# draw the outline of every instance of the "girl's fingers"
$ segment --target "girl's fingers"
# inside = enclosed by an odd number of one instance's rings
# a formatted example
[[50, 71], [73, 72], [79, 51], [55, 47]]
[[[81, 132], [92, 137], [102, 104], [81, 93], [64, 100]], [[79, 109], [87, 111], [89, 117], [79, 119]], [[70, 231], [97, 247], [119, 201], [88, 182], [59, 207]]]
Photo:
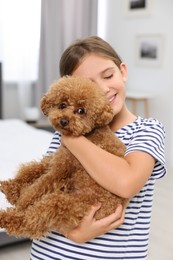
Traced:
[[111, 225], [113, 223], [117, 222], [117, 220], [121, 219], [123, 213], [123, 209], [122, 205], [118, 205], [118, 206], [115, 211], [115, 212], [108, 216], [104, 218], [99, 220], [101, 222], [105, 222], [105, 225]]
[[65, 235], [74, 242], [81, 243], [88, 241], [93, 238], [101, 235], [121, 225], [124, 221], [124, 211], [122, 205], [119, 205], [114, 213], [106, 217], [99, 220], [96, 220], [94, 216], [95, 216], [96, 211], [101, 207], [101, 203], [96, 205], [92, 206], [91, 210], [88, 213], [83, 219], [79, 226], [73, 230], [72, 230], [66, 234]]
[[111, 223], [110, 228], [111, 229], [117, 228], [118, 227], [124, 223], [125, 214], [125, 210], [123, 211], [122, 212], [120, 218], [115, 220], [115, 221]]
[[101, 205], [101, 203], [98, 203], [98, 204], [91, 207], [91, 209], [84, 218], [87, 219], [85, 218], [92, 219], [93, 219], [95, 214], [97, 211], [98, 210], [100, 209]]

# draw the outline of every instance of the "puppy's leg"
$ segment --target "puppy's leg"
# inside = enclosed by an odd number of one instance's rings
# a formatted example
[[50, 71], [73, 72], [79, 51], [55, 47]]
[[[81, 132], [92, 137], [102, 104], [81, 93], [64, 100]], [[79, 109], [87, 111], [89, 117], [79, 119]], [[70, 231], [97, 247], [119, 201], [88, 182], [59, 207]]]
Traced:
[[84, 216], [95, 202], [92, 198], [88, 198], [84, 195], [81, 199], [81, 194], [66, 194], [62, 192], [58, 193], [54, 193], [43, 196], [41, 200], [36, 202], [31, 206], [24, 211], [17, 211], [17, 209], [13, 209], [11, 208], [7, 211], [0, 212], [0, 227], [5, 228], [7, 233], [14, 236], [21, 237], [19, 236], [39, 239], [42, 235], [47, 236], [49, 231], [54, 230], [64, 234], [78, 225]]
[[18, 230], [20, 226], [21, 221], [21, 217], [23, 213], [21, 214], [17, 212], [15, 208], [9, 208], [6, 210], [1, 210], [0, 213], [0, 228], [5, 228], [7, 231], [9, 228], [9, 234], [13, 234], [15, 235], [16, 230]]
[[41, 176], [40, 178], [31, 185], [26, 188], [25, 189], [18, 200], [16, 205], [18, 209], [25, 209], [30, 205], [31, 205], [36, 201], [40, 200], [40, 199], [44, 194], [48, 194], [54, 192], [56, 189], [56, 191], [64, 189], [63, 188], [63, 184], [66, 182], [66, 178], [71, 175], [71, 172], [73, 172], [72, 159], [71, 161], [70, 156], [65, 156], [64, 157], [62, 153], [57, 153], [50, 162], [49, 164], [50, 164], [46, 174]]
[[50, 159], [51, 156], [46, 156], [40, 161], [42, 162], [32, 162], [25, 164], [21, 165], [19, 169], [15, 178], [14, 179], [10, 179], [6, 181], [0, 181], [0, 191], [4, 193], [5, 194], [8, 201], [13, 205], [14, 205], [20, 196], [21, 191], [26, 187], [30, 185], [38, 178], [43, 174], [45, 173], [45, 170], [46, 168], [47, 170]]

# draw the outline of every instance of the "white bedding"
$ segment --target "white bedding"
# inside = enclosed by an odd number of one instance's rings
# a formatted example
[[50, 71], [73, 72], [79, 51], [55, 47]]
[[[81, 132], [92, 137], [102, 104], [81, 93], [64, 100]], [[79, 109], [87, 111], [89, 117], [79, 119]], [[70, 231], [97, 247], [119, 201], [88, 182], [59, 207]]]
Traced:
[[[39, 160], [45, 154], [53, 136], [53, 133], [44, 130], [40, 130], [35, 128], [20, 120], [16, 119], [9, 119], [5, 120], [0, 120], [0, 180], [3, 180], [11, 178], [14, 176], [20, 163], [28, 162], [34, 159]], [[0, 208], [5, 208], [9, 205], [6, 200], [4, 195], [0, 192]]]

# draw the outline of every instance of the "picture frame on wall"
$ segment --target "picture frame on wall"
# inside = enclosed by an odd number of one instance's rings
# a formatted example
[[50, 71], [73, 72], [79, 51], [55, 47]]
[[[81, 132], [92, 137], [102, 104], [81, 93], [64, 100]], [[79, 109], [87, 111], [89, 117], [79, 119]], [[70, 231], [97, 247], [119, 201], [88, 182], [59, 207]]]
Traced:
[[130, 17], [141, 17], [150, 15], [151, 11], [151, 6], [152, 0], [123, 0], [124, 2], [124, 8], [125, 16]]
[[158, 67], [156, 66], [161, 66], [163, 62], [163, 36], [159, 34], [146, 34], [142, 35], [142, 34], [136, 36], [135, 52], [136, 60], [136, 64], [142, 66], [153, 66]]

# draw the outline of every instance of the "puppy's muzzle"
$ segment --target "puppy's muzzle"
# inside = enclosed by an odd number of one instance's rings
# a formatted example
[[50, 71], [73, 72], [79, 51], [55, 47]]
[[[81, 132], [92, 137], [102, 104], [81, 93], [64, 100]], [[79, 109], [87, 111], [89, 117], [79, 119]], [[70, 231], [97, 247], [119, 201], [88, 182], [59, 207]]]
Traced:
[[60, 123], [62, 127], [66, 127], [69, 123], [69, 120], [67, 119], [62, 119], [61, 118]]

